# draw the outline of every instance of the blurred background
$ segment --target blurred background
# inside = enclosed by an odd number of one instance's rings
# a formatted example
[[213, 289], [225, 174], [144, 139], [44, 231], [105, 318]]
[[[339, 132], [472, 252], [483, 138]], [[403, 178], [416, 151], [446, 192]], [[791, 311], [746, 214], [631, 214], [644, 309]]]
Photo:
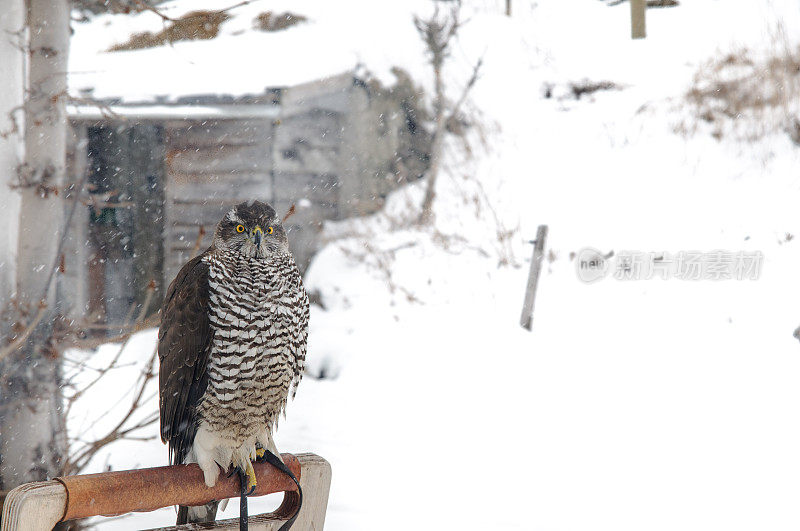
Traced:
[[[0, 397], [0, 496], [19, 484], [61, 475], [166, 465], [168, 451], [159, 438], [156, 342], [162, 293], [184, 262], [209, 247], [216, 222], [235, 203], [258, 198], [286, 214], [290, 243], [312, 301], [307, 373], [276, 432], [280, 451], [319, 453], [334, 470], [325, 529], [796, 529], [800, 524], [800, 378], [798, 246], [800, 185], [800, 4], [786, 0], [416, 0], [399, 2], [298, 0], [4, 0], [0, 20]], [[176, 512], [165, 510], [81, 522], [104, 530], [171, 526]], [[538, 280], [531, 330], [519, 325], [530, 277]], [[280, 496], [251, 499], [251, 515], [275, 508]], [[532, 244], [540, 224], [549, 228], [537, 260]], [[238, 504], [231, 503], [219, 518], [238, 516]]]

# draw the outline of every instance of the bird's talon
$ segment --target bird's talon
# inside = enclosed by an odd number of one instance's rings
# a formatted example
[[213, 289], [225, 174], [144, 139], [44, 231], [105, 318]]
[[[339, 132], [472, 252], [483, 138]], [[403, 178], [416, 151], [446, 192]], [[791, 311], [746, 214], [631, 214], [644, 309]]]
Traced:
[[247, 483], [248, 495], [252, 493], [255, 489], [257, 485], [257, 480], [255, 472], [251, 462], [248, 461], [246, 470], [245, 474], [247, 479]]
[[266, 453], [266, 449], [257, 446], [256, 451], [256, 461], [260, 462], [264, 457]]

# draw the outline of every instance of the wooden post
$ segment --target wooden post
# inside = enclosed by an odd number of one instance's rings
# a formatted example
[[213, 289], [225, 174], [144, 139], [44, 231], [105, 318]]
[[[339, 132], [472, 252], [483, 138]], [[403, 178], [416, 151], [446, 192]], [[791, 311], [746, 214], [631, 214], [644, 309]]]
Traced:
[[631, 33], [632, 39], [646, 38], [646, 21], [645, 17], [646, 9], [646, 0], [630, 0], [631, 12]]
[[512, 13], [512, 0], [506, 0], [506, 3], [505, 14], [510, 17]]
[[528, 280], [527, 287], [520, 323], [522, 327], [530, 331], [532, 328], [532, 322], [535, 298], [544, 250], [548, 229], [547, 225], [540, 225], [537, 230], [537, 236], [534, 242], [534, 250]]

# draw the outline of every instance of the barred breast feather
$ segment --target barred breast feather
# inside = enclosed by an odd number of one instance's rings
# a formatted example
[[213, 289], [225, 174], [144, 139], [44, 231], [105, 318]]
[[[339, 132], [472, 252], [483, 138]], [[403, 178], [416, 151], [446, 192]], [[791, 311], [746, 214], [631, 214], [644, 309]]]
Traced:
[[213, 252], [203, 259], [209, 266], [209, 312], [211, 327], [214, 333], [208, 365], [208, 388], [197, 409], [200, 421], [206, 421], [214, 430], [240, 442], [250, 437], [261, 427], [272, 428], [285, 407], [291, 388], [295, 388], [301, 379], [305, 362], [309, 305], [299, 272], [291, 256], [287, 254], [268, 260]]

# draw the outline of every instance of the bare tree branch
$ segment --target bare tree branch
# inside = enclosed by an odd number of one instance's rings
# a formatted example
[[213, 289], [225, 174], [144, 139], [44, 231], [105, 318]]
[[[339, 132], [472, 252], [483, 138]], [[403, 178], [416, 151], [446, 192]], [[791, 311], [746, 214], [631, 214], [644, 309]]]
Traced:
[[[39, 308], [34, 318], [21, 335], [17, 336], [15, 340], [0, 351], [0, 361], [23, 346], [39, 324], [44, 316], [47, 305], [45, 301], [54, 277], [56, 270], [60, 269], [64, 245], [67, 238], [68, 230], [63, 230], [61, 236], [58, 246], [54, 262], [50, 269], [40, 297]], [[78, 203], [79, 198], [88, 177], [88, 171], [80, 181], [72, 204], [66, 220], [65, 229], [70, 226]]]
[[[161, 11], [142, 0], [134, 0], [135, 4], [138, 6], [140, 11], [149, 11], [154, 13], [160, 17], [164, 22], [178, 22], [178, 19], [172, 18], [166, 15]], [[233, 9], [247, 5], [253, 2], [255, 0], [243, 0], [243, 1], [225, 8], [215, 11], [215, 13], [224, 13]]]
[[32, 320], [20, 335], [18, 335], [14, 341], [2, 349], [0, 351], [0, 361], [16, 351], [23, 346], [41, 321], [46, 312], [47, 305], [44, 301], [40, 301], [37, 313]]
[[137, 325], [141, 325], [152, 301], [154, 294], [156, 286], [155, 282], [152, 278], [148, 284], [146, 292], [145, 299], [142, 304], [139, 315], [136, 319], [135, 324]]
[[450, 44], [462, 25], [460, 17], [461, 2], [459, 0], [443, 15], [437, 4], [431, 17], [426, 20], [415, 16], [414, 23], [421, 38], [425, 44], [434, 76], [434, 87], [435, 91], [433, 104], [435, 124], [430, 152], [430, 164], [426, 173], [427, 183], [420, 214], [417, 221], [420, 224], [429, 224], [433, 217], [433, 204], [436, 193], [436, 184], [443, 153], [443, 139], [448, 119], [455, 116], [477, 80], [482, 60], [479, 60], [461, 96], [453, 108], [446, 114], [447, 101], [445, 95], [445, 85], [443, 75], [443, 65], [450, 53]]
[[[87, 384], [80, 389], [76, 391], [66, 399], [67, 404], [66, 409], [67, 418], [75, 402], [104, 377], [113, 369], [118, 367], [118, 362], [128, 343], [131, 336], [129, 336], [119, 349], [112, 360], [107, 366], [97, 370], [97, 376]], [[83, 365], [80, 370], [86, 370], [85, 364], [81, 364]]]
[[296, 206], [294, 202], [290, 207], [287, 212], [284, 216], [281, 223], [285, 223], [291, 216], [295, 214], [296, 210]]
[[[153, 413], [136, 422], [132, 422], [133, 417], [141, 410], [144, 404], [150, 397], [144, 395], [148, 385], [157, 375], [154, 369], [157, 350], [154, 350], [139, 377], [133, 399], [125, 415], [110, 429], [102, 436], [90, 442], [84, 444], [81, 449], [67, 458], [64, 468], [64, 474], [73, 474], [84, 469], [96, 454], [103, 448], [114, 441], [131, 438], [132, 433], [148, 427], [158, 421], [159, 417], [158, 411]], [[104, 371], [100, 377], [93, 380], [89, 385], [94, 385], [99, 379], [106, 375]], [[135, 440], [148, 440], [151, 438], [137, 436]], [[119, 350], [124, 350], [125, 344]], [[83, 393], [85, 389], [78, 392]], [[98, 421], [96, 419], [92, 426]]]
[[66, 100], [68, 103], [75, 104], [81, 104], [89, 106], [97, 107], [101, 114], [105, 118], [111, 118], [122, 121], [129, 121], [128, 117], [121, 115], [114, 111], [110, 105], [100, 101], [90, 98], [86, 98], [65, 94]]
[[154, 7], [148, 4], [142, 0], [134, 0], [135, 4], [138, 6], [141, 11], [149, 11], [154, 13], [160, 17], [164, 21], [172, 22], [176, 22], [177, 20], [166, 15]]
[[67, 237], [69, 228], [71, 225], [79, 200], [81, 194], [88, 177], [88, 172], [85, 172], [78, 185], [78, 188], [75, 194], [75, 198], [70, 208], [65, 225], [65, 230], [63, 230], [59, 241], [55, 260], [50, 270], [40, 298], [41, 300], [45, 300], [54, 276], [56, 270], [59, 269], [60, 260]]
[[191, 257], [194, 258], [199, 253], [205, 233], [206, 233], [205, 228], [201, 225], [198, 230], [198, 235], [196, 239], [191, 253]]
[[[160, 315], [156, 313], [138, 323], [134, 322], [127, 330], [115, 336], [109, 337], [98, 337], [85, 339], [81, 339], [73, 335], [66, 338], [61, 339], [56, 343], [59, 349], [69, 348], [90, 349], [96, 348], [102, 344], [122, 342], [126, 340], [130, 335], [148, 328], [159, 327]], [[100, 329], [120, 329], [125, 330], [125, 326], [121, 324], [113, 324], [111, 325], [93, 325], [87, 326], [87, 328]]]
[[471, 76], [465, 86], [459, 98], [453, 106], [448, 116], [447, 121], [449, 121], [456, 118], [459, 112], [461, 107], [465, 102], [470, 92], [479, 78], [480, 69], [483, 63], [483, 57], [481, 57], [474, 66]]

